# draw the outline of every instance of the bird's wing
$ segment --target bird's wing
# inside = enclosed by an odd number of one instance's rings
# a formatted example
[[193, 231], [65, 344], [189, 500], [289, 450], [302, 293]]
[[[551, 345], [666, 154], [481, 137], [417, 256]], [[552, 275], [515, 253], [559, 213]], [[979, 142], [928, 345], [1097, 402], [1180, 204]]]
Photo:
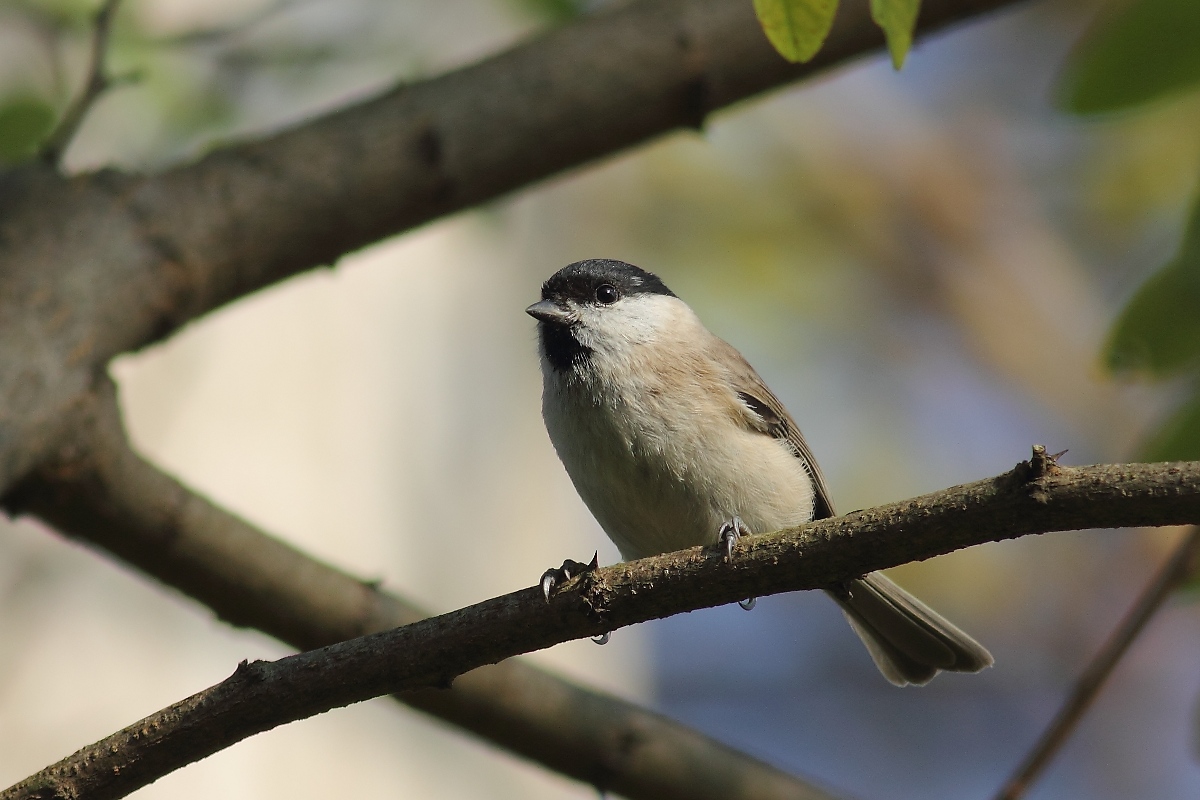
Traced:
[[814, 490], [814, 520], [835, 516], [829, 490], [824, 477], [797, 425], [783, 405], [739, 352], [729, 344], [714, 336], [714, 347], [720, 351], [717, 355], [718, 362], [726, 365], [731, 386], [748, 412], [744, 417], [749, 427], [786, 442], [812, 479]]

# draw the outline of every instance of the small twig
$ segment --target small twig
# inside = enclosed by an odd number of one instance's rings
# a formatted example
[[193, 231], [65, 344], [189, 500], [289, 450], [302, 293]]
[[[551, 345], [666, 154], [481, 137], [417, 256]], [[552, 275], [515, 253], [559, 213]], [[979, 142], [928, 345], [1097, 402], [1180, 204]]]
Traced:
[[104, 0], [94, 18], [92, 34], [90, 59], [85, 83], [79, 95], [68, 107], [54, 130], [43, 144], [39, 156], [44, 162], [54, 165], [58, 164], [64, 152], [74, 138], [85, 117], [99, 96], [119, 82], [126, 82], [132, 78], [123, 78], [118, 81], [109, 76], [104, 66], [112, 24], [121, 0]]
[[1172, 555], [1151, 581], [1117, 628], [1078, 679], [1071, 693], [1047, 729], [1025, 759], [996, 796], [996, 800], [1020, 800], [1071, 735], [1124, 654], [1168, 597], [1196, 568], [1196, 557], [1200, 549], [1200, 528], [1194, 527], [1181, 541]]

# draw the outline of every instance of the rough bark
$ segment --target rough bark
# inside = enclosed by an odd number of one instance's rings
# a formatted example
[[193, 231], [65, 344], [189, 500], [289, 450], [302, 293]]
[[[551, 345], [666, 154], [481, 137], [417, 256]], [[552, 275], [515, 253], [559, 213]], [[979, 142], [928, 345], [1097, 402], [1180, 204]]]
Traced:
[[[232, 300], [365, 245], [675, 129], [700, 126], [711, 111], [875, 50], [883, 43], [863, 3], [845, 3], [826, 47], [810, 65], [788, 66], [765, 43], [746, 0], [649, 0], [557, 30], [469, 68], [406, 87], [267, 138], [219, 149], [197, 163], [146, 176], [104, 172], [67, 178], [38, 162], [0, 175], [0, 495], [26, 478], [10, 502], [23, 501], [47, 518], [79, 536], [88, 535], [169, 583], [207, 599], [223, 615], [309, 647], [416, 618], [421, 613], [291, 551], [196, 497], [119, 446], [107, 453], [92, 452], [77, 435], [99, 377], [112, 357], [162, 339], [191, 320]], [[629, 705], [578, 689], [527, 667], [508, 665], [461, 682], [467, 701], [439, 690], [405, 700], [568, 774], [635, 796], [656, 797], [652, 776], [673, 764], [670, 774], [712, 776], [695, 757], [722, 747]], [[89, 467], [104, 460], [158, 485], [158, 500], [88, 492]], [[1016, 0], [924, 0], [919, 33], [1012, 3]], [[228, 544], [252, 533], [257, 563], [213, 560], [221, 550], [197, 552], [179, 531], [194, 524]], [[740, 755], [746, 774], [782, 787], [778, 796], [805, 796], [806, 787]], [[582, 707], [605, 723], [564, 732], [555, 721]], [[138, 559], [140, 535], [161, 559], [151, 567]], [[310, 601], [297, 596], [294, 581], [320, 589]], [[206, 562], [211, 571], [201, 578], [193, 570]]]
[[402, 627], [270, 662], [243, 663], [230, 678], [73, 755], [0, 794], [0, 800], [56, 796], [88, 800], [120, 797], [182, 766], [271, 727], [386, 693], [445, 686], [468, 670], [565, 641], [601, 634], [627, 625], [756, 596], [829, 586], [851, 577], [972, 545], [1050, 531], [1105, 527], [1193, 524], [1200, 522], [1200, 462], [1060, 467], [1038, 446], [1032, 459], [997, 477], [783, 531], [742, 539], [730, 564], [716, 548], [697, 548], [594, 570], [568, 582], [546, 602], [536, 586]]
[[[259, 629], [304, 651], [411, 623], [430, 614], [372, 583], [360, 581], [306, 555], [199, 496], [131, 451], [120, 424], [112, 387], [105, 384], [75, 416], [68, 444], [0, 501], [7, 512], [33, 514], [66, 535], [105, 552], [202, 603], [231, 624]], [[635, 704], [576, 685], [515, 659], [462, 674], [451, 689], [408, 692], [396, 699], [560, 773], [626, 797], [645, 800], [829, 800], [829, 795], [804, 781]]]
[[[879, 49], [883, 40], [864, 3], [845, 3], [823, 51], [809, 65], [788, 65], [771, 49], [754, 20], [750, 0], [645, 0], [617, 11], [581, 20], [470, 67], [412, 85], [263, 139], [218, 149], [199, 162], [147, 177], [108, 172], [65, 178], [39, 162], [0, 175], [0, 434], [0, 491], [31, 469], [61, 433], [62, 422], [96, 373], [114, 356], [159, 340], [201, 314], [293, 274], [335, 261], [340, 255], [675, 129], [700, 126], [711, 111]], [[920, 33], [1009, 4], [1016, 0], [924, 0]]]

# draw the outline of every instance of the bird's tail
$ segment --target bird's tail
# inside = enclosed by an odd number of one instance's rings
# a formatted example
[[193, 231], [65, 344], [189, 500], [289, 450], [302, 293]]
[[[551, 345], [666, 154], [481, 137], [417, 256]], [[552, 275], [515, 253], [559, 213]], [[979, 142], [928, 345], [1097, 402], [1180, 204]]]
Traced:
[[993, 664], [993, 658], [986, 649], [964, 632], [880, 573], [871, 573], [863, 578], [851, 581], [829, 592], [842, 608], [854, 630], [863, 641], [878, 668], [888, 681], [898, 686], [927, 684], [939, 671], [977, 672]]

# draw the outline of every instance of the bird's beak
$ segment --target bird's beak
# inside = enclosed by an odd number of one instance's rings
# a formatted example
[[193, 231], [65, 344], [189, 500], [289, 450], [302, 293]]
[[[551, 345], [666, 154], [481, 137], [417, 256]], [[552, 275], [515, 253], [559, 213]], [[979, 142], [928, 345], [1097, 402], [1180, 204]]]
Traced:
[[574, 315], [570, 312], [551, 300], [542, 300], [526, 308], [526, 313], [543, 322], [560, 325], [566, 325], [574, 321]]

